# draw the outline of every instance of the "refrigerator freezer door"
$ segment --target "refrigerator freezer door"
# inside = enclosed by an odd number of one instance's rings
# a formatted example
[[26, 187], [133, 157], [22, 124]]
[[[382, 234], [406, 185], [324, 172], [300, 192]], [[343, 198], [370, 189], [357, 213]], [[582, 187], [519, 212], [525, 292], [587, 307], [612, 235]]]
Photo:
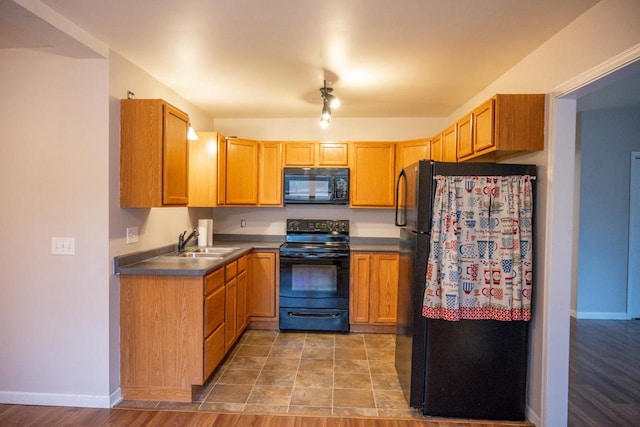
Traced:
[[399, 180], [400, 185], [404, 184], [406, 188], [400, 188], [398, 192], [402, 197], [400, 197], [400, 210], [404, 215], [406, 228], [422, 232], [428, 232], [430, 228], [433, 185], [432, 168], [432, 161], [420, 161], [407, 167], [403, 170], [406, 177], [406, 180]]
[[454, 417], [499, 420], [524, 420], [525, 414], [528, 341], [528, 323], [520, 321], [505, 322], [493, 320], [462, 320], [457, 322], [429, 319], [427, 330], [427, 381], [423, 414], [431, 416]]

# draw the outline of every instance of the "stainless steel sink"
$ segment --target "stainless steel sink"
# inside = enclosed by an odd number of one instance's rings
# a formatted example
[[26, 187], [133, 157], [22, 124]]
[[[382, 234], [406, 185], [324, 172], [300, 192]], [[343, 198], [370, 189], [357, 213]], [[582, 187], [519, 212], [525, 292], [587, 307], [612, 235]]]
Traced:
[[199, 247], [195, 248], [190, 248], [182, 252], [175, 252], [166, 256], [172, 257], [189, 258], [223, 259], [227, 257], [240, 250], [240, 247]]
[[188, 258], [197, 258], [218, 259], [224, 259], [228, 254], [227, 255], [223, 255], [216, 253], [191, 252], [184, 252], [176, 255], [177, 257]]
[[236, 247], [199, 247], [197, 248], [189, 249], [184, 252], [193, 253], [216, 254], [230, 254], [237, 251], [242, 248]]

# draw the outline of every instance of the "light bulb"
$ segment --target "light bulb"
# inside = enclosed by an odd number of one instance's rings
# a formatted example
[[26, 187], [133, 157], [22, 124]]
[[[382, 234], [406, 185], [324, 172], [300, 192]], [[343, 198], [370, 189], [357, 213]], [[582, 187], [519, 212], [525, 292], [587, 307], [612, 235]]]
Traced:
[[322, 111], [321, 118], [328, 121], [330, 119], [331, 115], [331, 111], [329, 105], [329, 104], [325, 99]]
[[199, 139], [193, 127], [189, 126], [188, 130], [187, 139], [190, 140], [197, 140]]
[[322, 118], [320, 121], [320, 127], [323, 128], [327, 128], [329, 125], [329, 118]]
[[339, 108], [341, 104], [340, 99], [330, 94], [328, 96], [330, 108]]

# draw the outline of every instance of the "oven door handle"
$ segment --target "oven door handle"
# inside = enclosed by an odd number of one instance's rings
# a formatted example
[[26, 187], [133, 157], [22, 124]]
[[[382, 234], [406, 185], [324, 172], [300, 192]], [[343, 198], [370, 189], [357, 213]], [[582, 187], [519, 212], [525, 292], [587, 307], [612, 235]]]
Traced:
[[289, 312], [286, 314], [290, 317], [307, 318], [336, 318], [340, 317], [340, 313], [307, 313], [293, 312]]

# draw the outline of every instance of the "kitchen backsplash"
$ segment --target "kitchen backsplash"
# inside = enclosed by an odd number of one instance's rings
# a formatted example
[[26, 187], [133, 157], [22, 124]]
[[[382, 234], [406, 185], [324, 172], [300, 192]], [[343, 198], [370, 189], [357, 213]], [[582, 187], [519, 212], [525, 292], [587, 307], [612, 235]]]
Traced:
[[[343, 206], [303, 206], [297, 205], [278, 208], [236, 208], [222, 207], [213, 209], [214, 227], [215, 234], [222, 234], [285, 235], [285, 223], [287, 218], [350, 219], [350, 235], [356, 237], [374, 237], [395, 238], [399, 237], [399, 229], [394, 226], [394, 209], [353, 209]], [[245, 227], [242, 227], [242, 220], [244, 220]]]

